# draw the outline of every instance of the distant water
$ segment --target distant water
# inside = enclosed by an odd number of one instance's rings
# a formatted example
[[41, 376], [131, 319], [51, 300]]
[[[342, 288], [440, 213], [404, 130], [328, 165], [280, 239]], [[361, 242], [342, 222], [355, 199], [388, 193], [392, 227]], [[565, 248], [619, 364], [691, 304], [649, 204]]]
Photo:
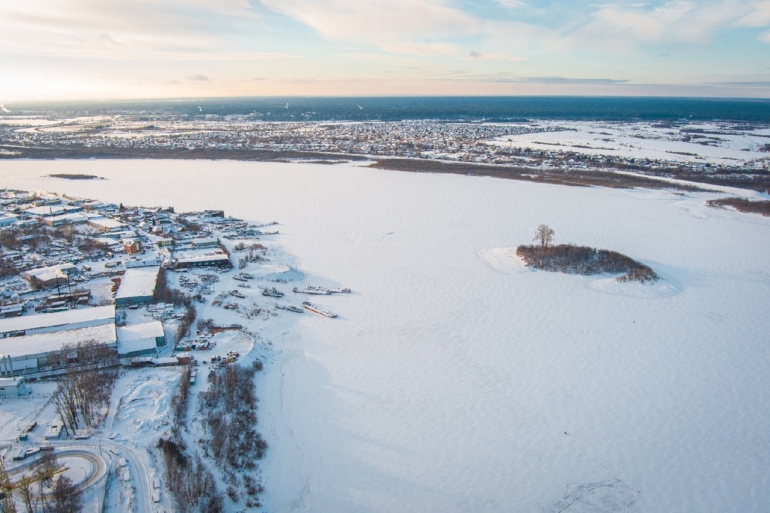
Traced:
[[207, 116], [247, 115], [255, 120], [276, 121], [368, 121], [435, 120], [460, 121], [520, 121], [536, 119], [630, 121], [698, 121], [719, 120], [739, 123], [744, 122], [770, 123], [770, 100], [760, 99], [658, 98], [618, 97], [360, 97], [331, 98], [317, 97], [206, 98], [202, 99], [51, 103], [47, 104], [15, 104], [5, 105], [14, 113], [41, 111], [91, 115], [115, 113], [138, 114], [168, 114], [194, 118]]

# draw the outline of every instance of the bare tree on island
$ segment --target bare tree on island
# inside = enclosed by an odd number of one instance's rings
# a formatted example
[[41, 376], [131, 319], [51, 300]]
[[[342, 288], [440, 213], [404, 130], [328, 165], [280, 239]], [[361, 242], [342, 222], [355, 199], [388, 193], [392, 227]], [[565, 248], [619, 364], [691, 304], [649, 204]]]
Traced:
[[533, 240], [540, 243], [541, 247], [547, 248], [553, 241], [555, 233], [548, 225], [542, 224], [538, 228], [535, 236]]

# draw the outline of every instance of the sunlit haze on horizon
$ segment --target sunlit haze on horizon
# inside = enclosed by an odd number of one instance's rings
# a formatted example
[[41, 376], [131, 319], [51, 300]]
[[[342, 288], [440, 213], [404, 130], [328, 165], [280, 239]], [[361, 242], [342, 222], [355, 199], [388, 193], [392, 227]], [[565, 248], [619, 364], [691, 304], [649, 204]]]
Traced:
[[127, 0], [119, 3], [88, 0], [0, 0], [0, 103], [42, 100], [255, 96], [498, 95], [569, 95], [770, 97], [770, 0], [712, 0], [592, 3], [587, 1], [543, 0], [366, 0], [222, 0], [216, 3], [199, 0]]

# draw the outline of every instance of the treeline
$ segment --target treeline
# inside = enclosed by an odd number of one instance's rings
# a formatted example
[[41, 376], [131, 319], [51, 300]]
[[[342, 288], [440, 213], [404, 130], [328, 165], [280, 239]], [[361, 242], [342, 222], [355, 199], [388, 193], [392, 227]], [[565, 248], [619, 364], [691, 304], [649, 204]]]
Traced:
[[532, 245], [522, 245], [517, 248], [516, 253], [527, 265], [545, 271], [584, 275], [591, 275], [607, 273], [612, 274], [625, 273], [617, 280], [622, 281], [638, 281], [642, 283], [658, 280], [658, 276], [651, 268], [624, 255], [617, 252], [570, 244], [563, 244], [554, 246]]
[[726, 198], [707, 201], [708, 206], [715, 207], [722, 207], [727, 206], [732, 207], [741, 212], [748, 213], [753, 213], [760, 214], [764, 216], [770, 216], [770, 201], [753, 201], [743, 198], [734, 197], [730, 198]]
[[87, 341], [75, 344], [64, 344], [61, 350], [49, 357], [49, 364], [53, 369], [66, 368], [66, 373], [59, 379], [57, 387], [52, 396], [52, 402], [67, 434], [73, 434], [81, 427], [94, 427], [100, 422], [99, 413], [109, 402], [113, 387], [118, 375], [118, 361], [115, 352], [104, 344]]
[[[202, 445], [207, 454], [211, 455], [218, 466], [223, 472], [228, 485], [227, 495], [234, 501], [240, 500], [239, 488], [241, 481], [236, 472], [256, 469], [257, 460], [263, 457], [268, 445], [256, 430], [257, 420], [257, 399], [255, 393], [254, 376], [262, 367], [262, 363], [256, 360], [252, 366], [229, 365], [209, 375], [209, 390], [199, 395], [199, 411], [203, 416], [202, 425], [206, 436]], [[246, 506], [259, 507], [259, 502], [255, 496], [261, 492], [262, 488], [251, 475], [245, 474], [242, 478], [247, 497]]]
[[77, 174], [60, 173], [56, 174], [50, 174], [46, 176], [50, 177], [63, 179], [76, 180], [86, 180], [99, 179], [101, 178], [95, 175], [85, 174]]

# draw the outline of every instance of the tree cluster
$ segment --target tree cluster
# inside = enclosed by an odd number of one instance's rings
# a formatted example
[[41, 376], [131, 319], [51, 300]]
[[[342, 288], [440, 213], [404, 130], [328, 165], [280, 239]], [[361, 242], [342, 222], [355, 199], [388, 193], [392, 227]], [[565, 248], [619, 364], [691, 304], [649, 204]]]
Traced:
[[196, 311], [194, 307], [190, 304], [184, 305], [185, 311], [176, 330], [176, 342], [178, 342], [185, 334], [190, 329], [196, 318]]
[[216, 481], [199, 456], [190, 457], [186, 454], [184, 446], [179, 442], [169, 439], [161, 438], [157, 446], [162, 455], [167, 483], [177, 502], [181, 511], [198, 511], [202, 513], [218, 513], [224, 510], [224, 500], [222, 494], [217, 491]]
[[256, 461], [262, 458], [267, 448], [267, 444], [255, 428], [257, 424], [257, 400], [254, 390], [254, 376], [262, 367], [260, 361], [251, 366], [229, 365], [209, 375], [209, 390], [200, 394], [200, 412], [203, 416], [202, 424], [206, 435], [204, 446], [213, 457], [219, 467], [230, 473], [239, 470], [256, 468]]
[[173, 302], [173, 294], [171, 289], [168, 284], [167, 273], [165, 269], [161, 268], [158, 274], [153, 295], [153, 302], [158, 303], [169, 303]]
[[88, 237], [81, 239], [77, 249], [83, 253], [91, 255], [92, 253], [99, 252], [106, 253], [110, 248], [105, 244]]
[[4, 254], [0, 250], [0, 278], [4, 278], [9, 276], [13, 276], [17, 275], [19, 271], [10, 259], [6, 258]]
[[180, 224], [186, 231], [191, 232], [199, 232], [203, 229], [200, 224], [193, 222], [179, 215], [176, 220], [178, 224]]
[[[67, 476], [62, 475], [56, 476], [60, 468], [57, 458], [53, 450], [42, 454], [28, 473], [20, 480], [19, 485], [14, 492], [24, 505], [27, 513], [75, 513], [81, 511], [83, 504], [82, 493]], [[15, 511], [11, 496], [7, 496], [0, 505], [0, 511]]]
[[263, 259], [258, 250], [252, 250], [249, 250], [248, 254], [239, 259], [238, 269], [244, 269], [248, 263], [253, 262], [257, 262]]
[[618, 281], [638, 281], [642, 283], [658, 280], [658, 276], [652, 269], [645, 265], [617, 252], [570, 244], [556, 246], [534, 245], [529, 246], [523, 245], [518, 247], [516, 253], [527, 265], [540, 270], [571, 274], [590, 275], [606, 273], [613, 274], [624, 273]]
[[97, 425], [100, 419], [98, 414], [109, 401], [117, 375], [117, 357], [114, 351], [105, 345], [91, 341], [74, 344], [65, 344], [60, 351], [49, 357], [49, 365], [54, 369], [65, 368], [66, 372], [59, 380], [58, 385], [52, 397], [52, 401], [65, 429], [68, 434], [74, 434], [81, 426], [90, 427]]

